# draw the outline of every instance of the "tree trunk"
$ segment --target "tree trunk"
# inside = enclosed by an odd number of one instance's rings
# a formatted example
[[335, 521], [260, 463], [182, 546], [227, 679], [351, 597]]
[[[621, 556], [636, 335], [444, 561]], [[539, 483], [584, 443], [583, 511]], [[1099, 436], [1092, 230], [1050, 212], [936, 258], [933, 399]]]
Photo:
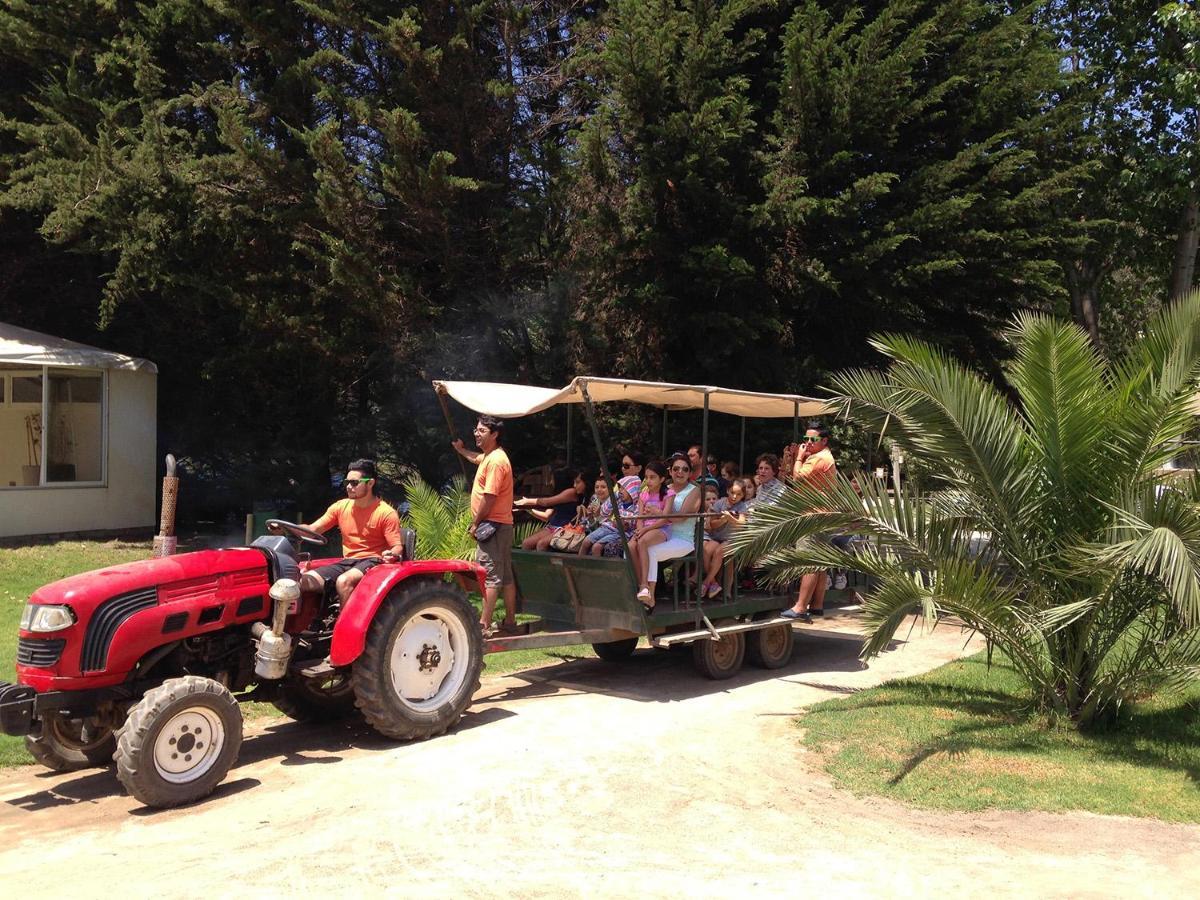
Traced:
[[1194, 193], [1188, 200], [1183, 211], [1176, 243], [1171, 279], [1171, 299], [1179, 298], [1192, 289], [1195, 283], [1195, 270], [1198, 246], [1200, 246], [1200, 203]]
[[1099, 274], [1094, 266], [1086, 260], [1072, 260], [1066, 265], [1067, 282], [1072, 304], [1072, 313], [1076, 323], [1086, 330], [1093, 345], [1097, 348], [1101, 348], [1099, 328], [1098, 291]]

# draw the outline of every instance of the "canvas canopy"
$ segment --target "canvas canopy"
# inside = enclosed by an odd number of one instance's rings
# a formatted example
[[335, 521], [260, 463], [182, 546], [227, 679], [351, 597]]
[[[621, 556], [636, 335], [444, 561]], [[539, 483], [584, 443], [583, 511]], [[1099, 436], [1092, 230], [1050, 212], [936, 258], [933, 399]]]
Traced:
[[710, 386], [686, 385], [579, 376], [562, 389], [544, 388], [502, 383], [455, 381], [434, 381], [435, 390], [447, 394], [472, 411], [504, 418], [527, 416], [560, 404], [582, 404], [584, 386], [593, 403], [621, 401], [638, 403], [671, 410], [702, 409], [707, 395], [710, 410], [744, 417], [763, 418], [791, 418], [795, 416], [812, 416], [831, 413], [835, 409], [825, 402], [801, 395], [760, 393]]
[[157, 367], [150, 361], [104, 350], [0, 322], [0, 364], [83, 367], [157, 373]]

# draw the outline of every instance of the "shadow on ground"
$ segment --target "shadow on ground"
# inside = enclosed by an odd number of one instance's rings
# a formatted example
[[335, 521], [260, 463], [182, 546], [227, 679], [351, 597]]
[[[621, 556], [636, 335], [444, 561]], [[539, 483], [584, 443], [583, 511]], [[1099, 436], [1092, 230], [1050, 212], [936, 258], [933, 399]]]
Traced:
[[[640, 702], [669, 703], [729, 690], [769, 679], [784, 679], [840, 693], [849, 689], [824, 683], [824, 675], [859, 671], [867, 667], [858, 658], [859, 643], [800, 629], [797, 633], [791, 661], [780, 669], [768, 670], [746, 665], [735, 677], [722, 681], [707, 680], [694, 670], [690, 647], [667, 651], [641, 648], [625, 661], [607, 662], [594, 658], [563, 657], [560, 663], [506, 675], [484, 687], [453, 731], [457, 734], [520, 714], [500, 704], [579, 693], [599, 693]], [[260, 779], [237, 775], [240, 769], [273, 760], [283, 767], [339, 764], [347, 751], [394, 751], [404, 744], [376, 733], [358, 714], [338, 721], [318, 723], [274, 720], [260, 729], [251, 724], [230, 777], [202, 805], [260, 786]], [[4, 801], [10, 807], [32, 813], [119, 796], [124, 792], [112, 768], [62, 774], [43, 771], [34, 777], [44, 788]], [[173, 811], [134, 807], [132, 814], [150, 816]]]

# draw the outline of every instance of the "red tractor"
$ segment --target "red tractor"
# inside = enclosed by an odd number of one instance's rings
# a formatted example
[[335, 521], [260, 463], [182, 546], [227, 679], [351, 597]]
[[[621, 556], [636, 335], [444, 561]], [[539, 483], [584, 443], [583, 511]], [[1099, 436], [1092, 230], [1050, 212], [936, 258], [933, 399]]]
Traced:
[[17, 684], [0, 683], [0, 730], [26, 736], [27, 748], [42, 765], [62, 771], [115, 761], [119, 780], [134, 797], [152, 807], [172, 807], [202, 798], [216, 789], [238, 757], [243, 731], [238, 700], [268, 700], [295, 719], [333, 718], [357, 708], [378, 732], [396, 739], [420, 739], [440, 734], [458, 722], [478, 685], [484, 651], [476, 614], [454, 576], [475, 578], [482, 590], [483, 569], [470, 562], [414, 560], [415, 535], [407, 530], [404, 560], [371, 568], [343, 608], [334, 594], [301, 593], [298, 584], [302, 568], [322, 564], [301, 551], [301, 544], [325, 545], [325, 537], [300, 525], [273, 519], [268, 525], [275, 536], [260, 537], [248, 547], [194, 552], [111, 567], [56, 581], [33, 592], [21, 619], [17, 659]]

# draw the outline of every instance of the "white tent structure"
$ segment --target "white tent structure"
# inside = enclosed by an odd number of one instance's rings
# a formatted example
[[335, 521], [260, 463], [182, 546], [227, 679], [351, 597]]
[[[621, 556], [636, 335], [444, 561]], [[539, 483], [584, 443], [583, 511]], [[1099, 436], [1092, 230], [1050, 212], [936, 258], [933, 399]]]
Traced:
[[157, 367], [151, 362], [0, 323], [0, 538], [71, 532], [106, 531], [150, 527], [155, 521]]
[[583, 404], [585, 387], [593, 403], [620, 401], [639, 403], [669, 410], [703, 409], [707, 400], [709, 410], [751, 418], [791, 418], [799, 416], [815, 416], [834, 412], [833, 407], [820, 400], [800, 395], [763, 393], [709, 386], [676, 384], [580, 376], [561, 389], [491, 382], [434, 381], [434, 386], [475, 412], [507, 418], [529, 415], [560, 404]]

